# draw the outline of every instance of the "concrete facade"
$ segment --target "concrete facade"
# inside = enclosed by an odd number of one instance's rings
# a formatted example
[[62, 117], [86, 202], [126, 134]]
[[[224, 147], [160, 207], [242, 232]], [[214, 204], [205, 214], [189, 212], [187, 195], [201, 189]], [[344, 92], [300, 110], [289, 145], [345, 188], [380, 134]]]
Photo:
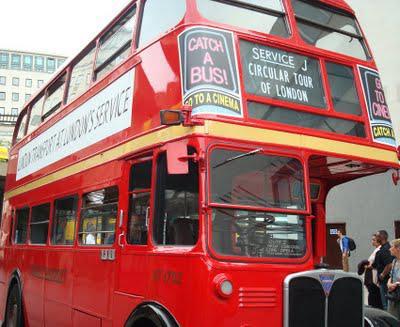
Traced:
[[27, 52], [0, 49], [0, 143], [8, 147], [10, 144], [13, 131], [17, 116], [25, 104], [51, 76], [55, 71], [67, 59], [65, 57], [48, 54]]

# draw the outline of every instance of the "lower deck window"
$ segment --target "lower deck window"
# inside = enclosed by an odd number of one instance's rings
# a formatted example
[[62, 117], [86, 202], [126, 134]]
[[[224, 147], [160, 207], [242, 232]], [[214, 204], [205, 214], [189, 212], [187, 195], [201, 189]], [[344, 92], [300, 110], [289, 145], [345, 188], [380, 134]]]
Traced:
[[14, 235], [14, 243], [17, 244], [25, 244], [27, 240], [28, 221], [29, 217], [29, 208], [25, 208], [21, 209], [17, 209], [16, 212], [16, 219]]
[[117, 216], [118, 204], [118, 187], [111, 187], [109, 188], [103, 189], [91, 192], [84, 195], [82, 202], [81, 216], [79, 234], [79, 243], [83, 245], [96, 245], [113, 244], [115, 236], [115, 225]]
[[49, 221], [50, 209], [50, 203], [41, 205], [32, 208], [30, 227], [30, 239], [32, 244], [46, 244], [47, 240], [48, 232]]

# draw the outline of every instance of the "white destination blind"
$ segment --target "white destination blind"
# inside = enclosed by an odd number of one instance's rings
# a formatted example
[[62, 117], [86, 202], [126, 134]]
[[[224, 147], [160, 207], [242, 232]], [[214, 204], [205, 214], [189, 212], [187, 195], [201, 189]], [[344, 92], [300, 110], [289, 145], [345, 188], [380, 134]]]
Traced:
[[134, 68], [119, 78], [75, 110], [52, 126], [20, 149], [18, 157], [16, 180], [23, 178], [33, 173], [74, 153], [98, 142], [131, 126], [133, 93], [134, 85]]

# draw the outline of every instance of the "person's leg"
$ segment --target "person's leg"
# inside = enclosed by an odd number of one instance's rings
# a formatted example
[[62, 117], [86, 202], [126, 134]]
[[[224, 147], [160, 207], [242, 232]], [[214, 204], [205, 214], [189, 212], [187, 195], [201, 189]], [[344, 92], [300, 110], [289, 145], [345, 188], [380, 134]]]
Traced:
[[395, 316], [397, 316], [397, 313], [395, 303], [392, 301], [388, 301], [388, 304], [387, 311], [391, 314]]
[[368, 289], [368, 305], [369, 305], [375, 308], [382, 309], [382, 307], [380, 291], [379, 287], [374, 284], [372, 284], [367, 287]]
[[347, 255], [343, 256], [342, 254], [342, 263], [343, 271], [348, 272], [349, 272], [349, 259]]
[[381, 297], [382, 305], [383, 310], [387, 310], [388, 306], [388, 302], [386, 297], [387, 293], [387, 287], [386, 283], [382, 283], [381, 285], [380, 283], [380, 293]]

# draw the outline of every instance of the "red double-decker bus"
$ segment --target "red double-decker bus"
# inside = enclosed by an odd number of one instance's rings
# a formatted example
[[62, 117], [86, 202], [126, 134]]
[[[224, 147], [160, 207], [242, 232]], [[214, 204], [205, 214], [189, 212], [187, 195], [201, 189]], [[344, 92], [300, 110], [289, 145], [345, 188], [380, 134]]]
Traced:
[[320, 267], [326, 252], [325, 227], [325, 203], [329, 190], [338, 184], [399, 167], [394, 134], [380, 79], [368, 45], [351, 9], [341, 0], [308, 1], [304, 0], [135, 0], [37, 93], [21, 112], [16, 127], [9, 162], [0, 238], [0, 318], [8, 326], [236, 326], [240, 327], [269, 326], [363, 326], [363, 284], [356, 275]]

